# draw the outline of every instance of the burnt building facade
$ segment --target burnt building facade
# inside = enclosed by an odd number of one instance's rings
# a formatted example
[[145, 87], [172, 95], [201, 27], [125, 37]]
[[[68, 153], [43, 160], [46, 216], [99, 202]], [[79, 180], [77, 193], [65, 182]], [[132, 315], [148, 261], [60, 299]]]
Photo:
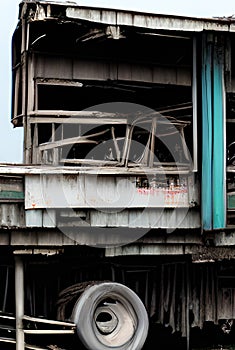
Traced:
[[22, 127], [24, 134], [24, 165], [0, 165], [0, 243], [1, 257], [0, 270], [3, 282], [0, 289], [1, 329], [0, 343], [2, 348], [57, 349], [151, 349], [158, 346], [181, 349], [218, 348], [232, 348], [235, 343], [235, 332], [233, 322], [235, 318], [235, 205], [234, 128], [235, 84], [234, 77], [235, 23], [232, 18], [203, 19], [84, 7], [69, 2], [23, 1], [19, 8], [19, 21], [12, 40], [12, 122], [15, 127]]

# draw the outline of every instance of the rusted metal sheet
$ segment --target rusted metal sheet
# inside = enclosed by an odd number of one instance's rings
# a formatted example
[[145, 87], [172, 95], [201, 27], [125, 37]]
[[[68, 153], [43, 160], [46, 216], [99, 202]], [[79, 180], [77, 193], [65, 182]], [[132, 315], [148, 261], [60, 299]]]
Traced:
[[166, 244], [147, 244], [140, 244], [137, 242], [132, 243], [127, 246], [123, 246], [110, 248], [106, 248], [106, 255], [107, 257], [135, 255], [141, 256], [156, 255], [191, 255], [193, 263], [197, 264], [201, 264], [202, 268], [204, 263], [213, 263], [219, 260], [228, 260], [235, 259], [235, 253], [233, 247], [207, 247], [202, 244], [188, 244], [184, 245], [179, 241], [178, 243]]
[[189, 195], [188, 184], [188, 178], [184, 176], [178, 179], [177, 185], [173, 180], [160, 179], [158, 184], [158, 180], [155, 180], [157, 186], [151, 187], [147, 187], [142, 183], [140, 186], [137, 177], [96, 176], [80, 174], [76, 176], [65, 176], [61, 175], [53, 176], [25, 176], [25, 209], [53, 208], [64, 208], [68, 207], [73, 208], [138, 208], [177, 207], [190, 207], [192, 200]]
[[138, 244], [132, 244], [127, 246], [110, 248], [106, 248], [105, 254], [107, 257], [124, 256], [141, 256], [141, 255], [145, 256], [152, 255], [150, 256], [157, 255], [181, 255], [185, 253], [184, 245], [180, 244], [176, 244], [168, 245], [170, 244], [153, 245], [149, 245], [147, 244], [143, 245], [136, 243]]
[[35, 77], [48, 78], [55, 77], [53, 78], [75, 79], [79, 79], [105, 81], [109, 79], [112, 80], [123, 80], [136, 81], [150, 83], [170, 84], [179, 85], [190, 86], [191, 82], [191, 72], [189, 68], [179, 67], [176, 68], [172, 67], [161, 67], [156, 64], [151, 67], [151, 66], [145, 64], [141, 64], [122, 62], [115, 63], [111, 61], [101, 61], [77, 59], [59, 58], [56, 56], [44, 56], [46, 55], [37, 57], [35, 64]]
[[[59, 166], [55, 167], [50, 165], [46, 166], [47, 165], [31, 165], [19, 164], [15, 165], [5, 164], [0, 164], [0, 174], [7, 175], [44, 175], [78, 175], [78, 168], [73, 166], [69, 167]], [[79, 174], [100, 175], [109, 175], [116, 174], [114, 175], [138, 176], [143, 175], [143, 168], [129, 168], [107, 167], [101, 167], [97, 169], [97, 167], [88, 166], [86, 167], [79, 167]], [[171, 169], [160, 168], [157, 172], [158, 174], [167, 175], [171, 174], [172, 176], [177, 175], [182, 175], [189, 176], [190, 173], [189, 170]], [[146, 176], [155, 174], [154, 169], [149, 168], [145, 168], [144, 172]]]
[[[175, 255], [177, 251], [180, 254], [191, 254], [192, 252], [196, 254], [195, 250], [189, 248], [195, 245], [202, 245], [202, 240], [200, 234], [198, 233], [193, 236], [186, 231], [185, 235], [183, 237], [181, 232], [178, 230], [170, 233], [169, 238], [164, 238], [167, 236], [159, 234], [154, 236], [156, 239], [151, 239], [146, 236], [143, 237], [138, 240], [139, 245], [143, 245], [143, 249], [132, 249], [132, 245], [125, 250], [125, 255], [123, 250], [119, 251], [118, 249], [107, 249], [106, 252], [107, 256], [132, 255], [136, 252], [139, 256], [148, 252], [150, 253], [145, 255], [157, 254], [164, 255], [166, 252], [170, 255]], [[59, 229], [44, 228], [43, 230], [36, 228], [30, 228], [19, 230], [12, 229], [11, 232], [2, 232], [0, 236], [0, 245], [7, 245], [10, 241], [12, 246], [22, 246], [26, 254], [28, 250], [25, 250], [25, 247], [36, 247], [38, 248], [33, 248], [32, 253], [36, 253], [40, 246], [52, 248], [50, 247], [75, 246], [79, 246], [79, 242], [75, 238], [69, 237], [69, 229], [63, 234], [63, 227], [59, 227]], [[75, 228], [83, 242], [89, 242], [88, 234], [81, 228]], [[134, 237], [137, 229], [120, 228], [120, 233]], [[99, 235], [104, 247], [106, 235], [100, 235], [101, 231], [94, 228], [93, 233]], [[142, 233], [147, 233], [145, 229]], [[226, 257], [233, 256], [227, 254]], [[144, 248], [146, 245], [146, 251]], [[171, 238], [173, 235], [174, 239]], [[168, 247], [166, 251], [166, 246]], [[187, 245], [187, 250], [185, 249]]]
[[119, 227], [142, 228], [162, 228], [166, 229], [179, 228], [179, 229], [186, 228], [200, 228], [200, 215], [199, 211], [192, 210], [176, 209], [165, 209], [164, 211], [158, 208], [154, 209], [147, 209], [147, 208], [143, 210], [139, 209], [128, 209], [118, 212], [113, 213], [102, 211], [97, 210], [97, 211], [92, 210], [90, 213], [90, 223], [92, 227]]
[[[106, 80], [111, 79], [117, 79], [117, 76], [113, 77], [112, 70], [113, 72], [112, 66], [113, 64], [107, 60], [97, 61], [89, 59], [87, 60], [78, 59], [74, 59], [73, 62], [73, 75], [74, 79]], [[115, 67], [116, 69], [117, 71], [117, 67]]]
[[[71, 239], [60, 231], [61, 230], [56, 231], [49, 229], [38, 230], [35, 228], [29, 228], [30, 231], [26, 230], [18, 231], [20, 230], [11, 230], [10, 238], [11, 246], [18, 246], [16, 247], [23, 246], [21, 247], [30, 246], [38, 247], [42, 246], [49, 247], [53, 247], [74, 246], [79, 244], [75, 240]], [[0, 243], [1, 241], [1, 235], [0, 237]], [[4, 242], [7, 240], [4, 238]]]
[[61, 76], [65, 79], [72, 79], [73, 75], [73, 60], [72, 58], [57, 56], [46, 55], [42, 55], [38, 54], [35, 59], [35, 63], [34, 70], [35, 77], [49, 78], [53, 77], [54, 79], [56, 78], [60, 78]]
[[0, 208], [0, 226], [3, 227], [24, 227], [25, 225], [24, 212], [24, 208], [23, 203], [1, 203]]
[[[163, 210], [158, 208], [150, 209], [145, 208], [145, 210], [133, 208], [122, 210], [105, 209], [101, 210], [88, 209], [87, 212], [78, 212], [71, 208], [69, 212], [66, 215], [61, 213], [61, 210], [46, 209], [42, 210], [41, 209], [27, 210], [25, 211], [26, 223], [26, 227], [40, 227], [51, 228], [56, 227], [60, 228], [65, 227], [76, 227], [81, 230], [84, 227], [115, 227], [144, 228], [151, 229], [155, 228], [168, 229], [181, 229], [186, 228], [191, 229], [200, 228], [200, 212], [193, 209], [174, 209], [167, 209]], [[56, 211], [57, 213], [57, 220], [56, 217]]]
[[[64, 3], [59, 2], [59, 5], [64, 8], [68, 20], [72, 18], [81, 21], [86, 21], [115, 26], [129, 26], [150, 29], [173, 30], [195, 32], [200, 32], [204, 30], [228, 31], [235, 31], [235, 27], [230, 18], [212, 18], [214, 19], [206, 18], [198, 18], [179, 16], [137, 12], [120, 10], [96, 8], [92, 7], [92, 8]], [[48, 3], [41, 1], [39, 5], [37, 4], [35, 13], [30, 17], [30, 21], [41, 21], [50, 20], [54, 17], [57, 18], [56, 14], [52, 15], [51, 7], [56, 6], [56, 2], [48, 7]], [[31, 1], [35, 3], [37, 1]]]
[[66, 7], [66, 13], [67, 17], [79, 20], [85, 20], [93, 22], [106, 24], [131, 26], [151, 29], [174, 30], [185, 31], [200, 32], [204, 30], [229, 31], [233, 31], [235, 30], [234, 26], [230, 26], [230, 23], [225, 21], [212, 19], [205, 19], [176, 16], [152, 14], [146, 14], [135, 12], [115, 10], [94, 9], [78, 7]]
[[137, 81], [149, 83], [170, 84], [187, 86], [191, 86], [191, 74], [190, 69], [179, 67], [176, 68], [172, 67], [163, 67], [156, 64], [151, 66], [149, 65], [129, 63], [122, 63], [120, 62], [117, 66], [118, 77], [117, 78], [121, 80]]

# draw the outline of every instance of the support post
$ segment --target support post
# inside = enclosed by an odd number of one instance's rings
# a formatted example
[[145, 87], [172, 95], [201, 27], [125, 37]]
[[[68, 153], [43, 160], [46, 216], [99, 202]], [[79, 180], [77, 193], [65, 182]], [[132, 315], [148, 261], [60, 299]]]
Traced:
[[24, 344], [24, 334], [23, 327], [24, 305], [24, 268], [22, 258], [19, 256], [15, 256], [15, 301], [16, 323], [16, 350], [23, 350], [25, 349]]
[[187, 260], [186, 265], [186, 302], [186, 331], [187, 341], [187, 345], [186, 349], [189, 350], [190, 350], [190, 302], [191, 298], [190, 293], [190, 276], [189, 267], [189, 263]]

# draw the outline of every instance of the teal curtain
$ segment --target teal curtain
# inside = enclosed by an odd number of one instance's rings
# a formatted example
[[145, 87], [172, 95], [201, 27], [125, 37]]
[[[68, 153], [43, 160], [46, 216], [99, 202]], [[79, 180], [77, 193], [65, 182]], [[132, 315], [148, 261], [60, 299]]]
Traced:
[[224, 84], [223, 61], [223, 46], [221, 38], [213, 34], [203, 34], [202, 47], [202, 184], [201, 188], [202, 208], [202, 228], [205, 230], [224, 228], [226, 224], [226, 215], [225, 198], [226, 194], [225, 187], [225, 151], [224, 147], [225, 142], [224, 121]]

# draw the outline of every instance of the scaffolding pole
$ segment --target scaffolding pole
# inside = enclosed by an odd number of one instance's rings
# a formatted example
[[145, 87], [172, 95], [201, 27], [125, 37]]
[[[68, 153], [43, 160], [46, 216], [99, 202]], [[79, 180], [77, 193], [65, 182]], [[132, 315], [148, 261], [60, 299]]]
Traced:
[[22, 258], [19, 256], [15, 256], [15, 300], [16, 322], [16, 350], [25, 350], [24, 341], [23, 318], [24, 314], [24, 270]]

